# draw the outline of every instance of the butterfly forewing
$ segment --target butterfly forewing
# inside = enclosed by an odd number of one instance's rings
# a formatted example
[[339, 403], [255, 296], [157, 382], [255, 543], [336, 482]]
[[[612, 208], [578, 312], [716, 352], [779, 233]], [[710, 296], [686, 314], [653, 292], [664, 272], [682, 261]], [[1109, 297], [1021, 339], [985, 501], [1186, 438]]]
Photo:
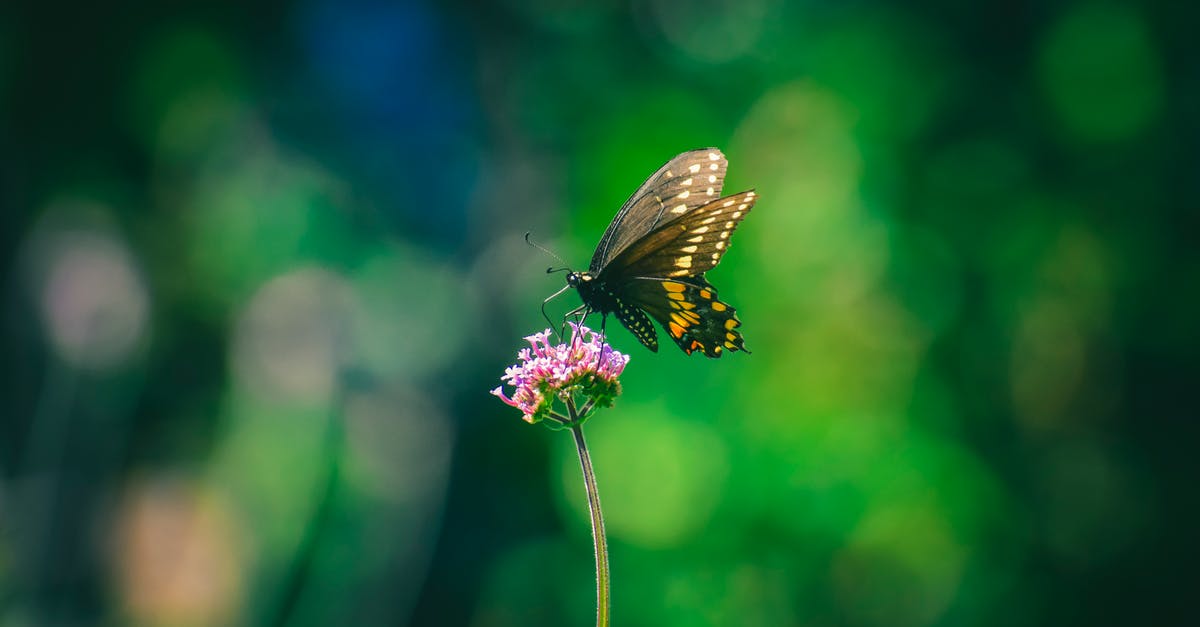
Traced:
[[691, 211], [678, 220], [662, 227], [628, 248], [610, 263], [607, 272], [614, 276], [622, 274], [632, 277], [680, 277], [697, 276], [715, 267], [728, 250], [733, 232], [752, 208], [757, 199], [756, 192], [750, 190], [711, 202]]
[[621, 208], [601, 239], [590, 263], [590, 272], [597, 274], [626, 249], [654, 230], [679, 219], [692, 210], [720, 197], [727, 165], [724, 155], [717, 148], [706, 148], [682, 153], [668, 162], [646, 180]]

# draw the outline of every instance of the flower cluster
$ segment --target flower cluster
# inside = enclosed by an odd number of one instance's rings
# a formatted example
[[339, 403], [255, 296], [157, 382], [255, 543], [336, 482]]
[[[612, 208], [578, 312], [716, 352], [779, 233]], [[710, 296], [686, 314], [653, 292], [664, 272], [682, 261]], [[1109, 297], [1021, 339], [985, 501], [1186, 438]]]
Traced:
[[570, 323], [572, 335], [566, 343], [551, 346], [549, 339], [552, 331], [548, 330], [524, 338], [532, 344], [518, 353], [519, 363], [507, 368], [501, 380], [515, 388], [510, 399], [499, 386], [491, 392], [507, 404], [521, 410], [527, 422], [535, 423], [552, 415], [554, 399], [573, 404], [576, 394], [587, 399], [589, 406], [609, 407], [620, 392], [620, 385], [617, 379], [629, 361], [629, 357], [614, 350], [598, 334], [585, 326]]

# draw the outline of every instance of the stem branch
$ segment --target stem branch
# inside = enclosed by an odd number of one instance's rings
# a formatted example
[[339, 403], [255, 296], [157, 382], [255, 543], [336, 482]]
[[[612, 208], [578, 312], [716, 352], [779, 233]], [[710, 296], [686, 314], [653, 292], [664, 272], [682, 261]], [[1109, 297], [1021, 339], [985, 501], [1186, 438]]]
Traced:
[[597, 598], [597, 627], [608, 627], [610, 608], [610, 581], [606, 535], [600, 501], [594, 473], [578, 415], [572, 402], [567, 403], [572, 423], [571, 429], [574, 436], [586, 489], [594, 543], [596, 568]]

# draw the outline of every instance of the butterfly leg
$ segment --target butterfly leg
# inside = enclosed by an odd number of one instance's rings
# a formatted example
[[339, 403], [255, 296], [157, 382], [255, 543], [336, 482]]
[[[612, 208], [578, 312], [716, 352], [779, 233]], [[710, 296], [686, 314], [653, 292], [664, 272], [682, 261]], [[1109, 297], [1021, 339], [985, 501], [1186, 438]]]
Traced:
[[546, 311], [546, 305], [552, 300], [571, 287], [568, 284], [544, 300], [541, 306], [541, 312], [543, 316], [547, 321], [551, 329], [555, 326], [553, 322], [548, 315]]
[[602, 347], [596, 363], [596, 367], [598, 370], [605, 356], [605, 352], [609, 349], [606, 338], [606, 330], [607, 312], [601, 312], [600, 338]]
[[581, 325], [584, 318], [585, 320], [590, 310], [586, 304], [578, 307], [568, 312], [564, 315], [560, 329], [560, 337], [565, 337], [567, 322], [573, 317], [583, 316], [578, 321]]

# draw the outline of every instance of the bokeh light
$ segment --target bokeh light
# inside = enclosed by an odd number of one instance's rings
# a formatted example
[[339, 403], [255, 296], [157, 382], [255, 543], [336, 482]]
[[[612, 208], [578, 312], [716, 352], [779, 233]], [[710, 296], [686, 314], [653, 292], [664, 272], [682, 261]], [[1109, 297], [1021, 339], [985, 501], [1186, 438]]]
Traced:
[[143, 478], [131, 486], [118, 512], [111, 553], [116, 561], [118, 588], [129, 619], [142, 624], [198, 624], [228, 622], [235, 616], [242, 599], [242, 558], [237, 529], [225, 501], [210, 488], [183, 476]]
[[1115, 3], [1081, 4], [1063, 15], [1046, 35], [1038, 69], [1043, 87], [1054, 111], [1062, 120], [1064, 130], [1085, 140], [1111, 141], [1131, 138], [1154, 122], [1163, 107], [1163, 78], [1157, 51], [1142, 17], [1133, 8]]
[[104, 370], [122, 365], [144, 346], [149, 329], [150, 296], [130, 251], [116, 232], [109, 213], [104, 206], [84, 201], [63, 201], [47, 210], [27, 252], [32, 272], [39, 283], [41, 314], [46, 332], [59, 357], [77, 367], [94, 370]]

